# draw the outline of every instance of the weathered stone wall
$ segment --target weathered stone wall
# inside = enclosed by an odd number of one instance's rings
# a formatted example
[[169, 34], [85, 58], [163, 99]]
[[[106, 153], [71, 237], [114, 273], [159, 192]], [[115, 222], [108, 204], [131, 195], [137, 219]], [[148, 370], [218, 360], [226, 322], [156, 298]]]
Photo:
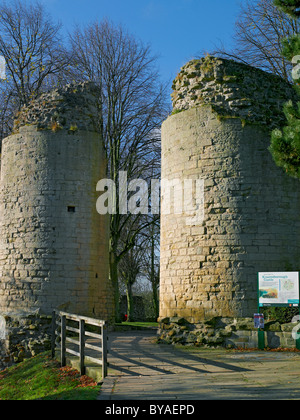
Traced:
[[[204, 202], [201, 210], [200, 204], [188, 218], [186, 212], [166, 214], [167, 200], [162, 199], [161, 234], [161, 262], [160, 317], [182, 317], [194, 324], [218, 316], [227, 317], [252, 317], [257, 310], [257, 272], [262, 271], [298, 271], [300, 258], [300, 195], [299, 182], [285, 175], [274, 163], [268, 150], [270, 142], [270, 127], [275, 126], [282, 108], [283, 102], [293, 95], [290, 85], [265, 73], [231, 61], [209, 57], [198, 62], [194, 61], [185, 66], [174, 83], [174, 114], [165, 121], [162, 127], [162, 179], [175, 180], [191, 179], [204, 181]], [[197, 224], [197, 214], [204, 211], [203, 220]], [[191, 224], [191, 216], [196, 222]], [[275, 107], [277, 112], [274, 118]]]
[[92, 84], [80, 84], [67, 87], [44, 95], [22, 110], [15, 124], [14, 134], [3, 140], [2, 148], [0, 210], [0, 314], [21, 317], [34, 314], [50, 315], [53, 309], [58, 309], [112, 321], [114, 314], [113, 294], [108, 275], [108, 224], [106, 218], [96, 212], [96, 184], [105, 173], [105, 159], [100, 135], [96, 131], [95, 120], [96, 101], [95, 90]]
[[258, 124], [268, 128], [276, 127], [286, 120], [282, 110], [282, 105], [288, 99], [298, 100], [296, 93], [291, 85], [285, 82], [279, 77], [232, 60], [226, 60], [211, 56], [197, 60], [193, 60], [183, 66], [173, 83], [173, 113], [205, 105], [210, 105], [220, 117], [229, 118], [238, 118], [244, 123]]
[[78, 130], [96, 132], [98, 131], [97, 116], [97, 100], [98, 88], [94, 83], [89, 82], [78, 83], [70, 84], [43, 94], [31, 102], [28, 106], [24, 106], [15, 118], [13, 131], [16, 132], [22, 127], [28, 125], [32, 125], [36, 126], [38, 130], [50, 130], [54, 131], [62, 130], [66, 130], [71, 133]]
[[[158, 338], [158, 342], [169, 344], [173, 344], [192, 345], [210, 347], [217, 347], [254, 349], [258, 349], [258, 331], [254, 326], [253, 318], [223, 318], [219, 317], [208, 321], [196, 324], [190, 324], [185, 319], [175, 318], [171, 318], [163, 319], [160, 325]], [[269, 322], [265, 324], [264, 335], [264, 339], [265, 347], [272, 349], [285, 348], [296, 349], [297, 344], [296, 340], [293, 336], [293, 330], [298, 328], [298, 323], [290, 323], [280, 324], [277, 322]]]
[[20, 317], [20, 315], [10, 316], [0, 316], [1, 332], [4, 334], [2, 339], [0, 335], [0, 370], [11, 365], [11, 364], [23, 361], [25, 358], [29, 358], [41, 352], [46, 351], [51, 349], [51, 329], [52, 315], [43, 315], [34, 314]]

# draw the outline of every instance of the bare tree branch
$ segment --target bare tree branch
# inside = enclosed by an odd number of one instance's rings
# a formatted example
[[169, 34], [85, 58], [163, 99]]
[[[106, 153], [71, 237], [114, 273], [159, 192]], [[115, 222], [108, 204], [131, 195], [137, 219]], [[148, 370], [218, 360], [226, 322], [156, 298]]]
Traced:
[[236, 22], [235, 33], [233, 38], [235, 45], [232, 50], [228, 50], [222, 44], [214, 50], [212, 54], [227, 58], [231, 58], [244, 63], [278, 75], [290, 82], [292, 81], [291, 73], [292, 67], [291, 63], [283, 57], [282, 52], [283, 48], [282, 41], [286, 38], [299, 33], [299, 24], [297, 20], [287, 15], [276, 7], [272, 0], [245, 0], [241, 5], [240, 14]]
[[[7, 128], [12, 126], [13, 115], [24, 105], [28, 104], [30, 100], [36, 98], [41, 92], [50, 88], [57, 77], [67, 67], [68, 61], [66, 50], [61, 44], [59, 33], [61, 25], [53, 23], [42, 5], [37, 2], [29, 5], [25, 1], [15, 0], [8, 5], [4, 0], [0, 7], [0, 54], [5, 58], [6, 66], [6, 80], [0, 82], [0, 102], [2, 106], [2, 119], [8, 120]], [[1, 135], [7, 135], [7, 131], [2, 131]], [[8, 109], [13, 110], [15, 112], [8, 112]]]

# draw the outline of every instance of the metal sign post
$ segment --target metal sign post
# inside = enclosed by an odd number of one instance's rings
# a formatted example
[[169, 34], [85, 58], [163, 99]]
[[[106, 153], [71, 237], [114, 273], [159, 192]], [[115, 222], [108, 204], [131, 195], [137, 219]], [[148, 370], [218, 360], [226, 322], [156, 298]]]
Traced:
[[[260, 350], [264, 350], [265, 346], [265, 336], [264, 327], [263, 329], [259, 327], [258, 330], [258, 347]], [[259, 293], [259, 274], [258, 277], [258, 299], [257, 304], [258, 310], [258, 314], [260, 314], [260, 310]]]

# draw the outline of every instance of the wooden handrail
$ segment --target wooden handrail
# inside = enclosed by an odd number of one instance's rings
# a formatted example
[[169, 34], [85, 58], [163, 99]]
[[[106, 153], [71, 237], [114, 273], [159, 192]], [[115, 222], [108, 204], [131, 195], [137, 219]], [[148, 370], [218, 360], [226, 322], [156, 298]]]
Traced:
[[[88, 359], [102, 366], [102, 378], [106, 378], [107, 374], [107, 322], [105, 321], [60, 311], [54, 310], [52, 316], [52, 358], [55, 358], [55, 349], [60, 348], [61, 367], [66, 366], [66, 353], [69, 353], [78, 356], [80, 360], [80, 374], [85, 375], [85, 359]], [[86, 332], [86, 325], [99, 326], [101, 334]], [[86, 343], [86, 337], [92, 337], [98, 339], [102, 343], [99, 347], [94, 344], [90, 344]], [[87, 348], [101, 352], [101, 357], [98, 359], [87, 354], [86, 350]], [[67, 321], [71, 321], [79, 322], [79, 327], [77, 328], [67, 326]], [[78, 339], [67, 337], [68, 330], [78, 334]], [[78, 347], [78, 351], [76, 351], [72, 348], [67, 347], [67, 343], [72, 343]], [[57, 343], [57, 338], [60, 338], [60, 344]], [[58, 316], [59, 321], [56, 320]]]

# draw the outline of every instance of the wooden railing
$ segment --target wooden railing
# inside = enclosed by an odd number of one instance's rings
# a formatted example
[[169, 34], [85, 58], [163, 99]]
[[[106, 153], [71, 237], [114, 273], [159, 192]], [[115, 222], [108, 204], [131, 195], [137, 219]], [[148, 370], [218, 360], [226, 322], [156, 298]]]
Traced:
[[[68, 353], [79, 357], [80, 365], [80, 374], [85, 375], [85, 362], [90, 361], [102, 366], [102, 378], [107, 377], [107, 323], [104, 321], [59, 311], [53, 311], [52, 320], [52, 356], [54, 359], [56, 350], [60, 350], [60, 355], [61, 367], [66, 366], [66, 354]], [[100, 332], [88, 331], [93, 329], [100, 329]], [[94, 340], [100, 344], [95, 346]], [[98, 355], [95, 357], [94, 353]]]

